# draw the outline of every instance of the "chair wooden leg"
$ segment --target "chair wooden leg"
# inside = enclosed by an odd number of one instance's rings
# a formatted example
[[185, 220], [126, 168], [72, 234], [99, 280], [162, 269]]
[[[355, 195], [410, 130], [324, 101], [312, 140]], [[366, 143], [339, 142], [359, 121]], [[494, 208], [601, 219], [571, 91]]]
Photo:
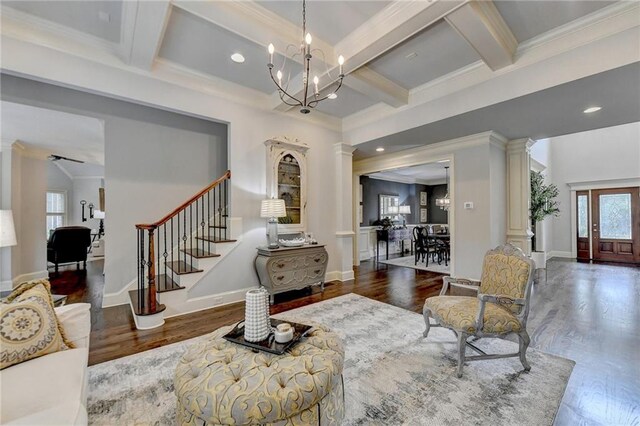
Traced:
[[431, 312], [429, 308], [425, 307], [423, 309], [423, 315], [426, 327], [424, 332], [423, 333], [423, 337], [428, 337], [431, 325], [429, 319], [431, 315]]
[[462, 376], [463, 369], [465, 358], [466, 340], [468, 336], [464, 333], [460, 332], [458, 335], [458, 360], [457, 373], [457, 377], [461, 378]]
[[526, 359], [526, 351], [530, 343], [530, 338], [526, 330], [525, 330], [518, 334], [519, 338], [519, 354], [520, 360], [525, 370], [526, 371], [530, 371], [531, 368], [530, 365]]

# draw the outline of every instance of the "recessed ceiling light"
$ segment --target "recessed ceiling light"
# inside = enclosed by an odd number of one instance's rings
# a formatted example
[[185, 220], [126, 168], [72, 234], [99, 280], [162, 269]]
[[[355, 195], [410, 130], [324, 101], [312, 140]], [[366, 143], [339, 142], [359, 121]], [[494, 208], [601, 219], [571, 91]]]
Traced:
[[335, 99], [337, 98], [337, 94], [333, 93], [332, 93], [327, 96], [329, 100], [330, 99]]
[[386, 149], [382, 147], [380, 147], [375, 149], [377, 150], [375, 151], [380, 152], [382, 152]]
[[583, 113], [589, 114], [590, 113], [596, 112], [602, 109], [602, 107], [598, 106], [592, 106], [594, 107], [590, 107], [584, 110]]
[[411, 52], [413, 53], [409, 53], [406, 57], [407, 60], [411, 60], [417, 57], [417, 53], [415, 52]]
[[245, 58], [242, 54], [238, 53], [233, 53], [231, 56], [232, 61], [236, 62], [237, 63], [241, 63], [245, 62]]

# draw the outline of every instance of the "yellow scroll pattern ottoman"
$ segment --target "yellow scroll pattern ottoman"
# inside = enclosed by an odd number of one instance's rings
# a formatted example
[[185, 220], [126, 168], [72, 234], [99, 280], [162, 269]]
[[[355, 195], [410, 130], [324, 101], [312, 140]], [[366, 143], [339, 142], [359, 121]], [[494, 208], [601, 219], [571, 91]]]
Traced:
[[308, 336], [282, 356], [260, 352], [256, 353], [247, 348], [228, 342], [222, 338], [232, 327], [225, 327], [215, 331], [206, 339], [190, 347], [177, 365], [174, 382], [177, 399], [177, 422], [181, 425], [319, 425], [324, 426], [341, 424], [344, 414], [343, 372], [344, 352], [342, 340], [323, 325], [316, 325]]

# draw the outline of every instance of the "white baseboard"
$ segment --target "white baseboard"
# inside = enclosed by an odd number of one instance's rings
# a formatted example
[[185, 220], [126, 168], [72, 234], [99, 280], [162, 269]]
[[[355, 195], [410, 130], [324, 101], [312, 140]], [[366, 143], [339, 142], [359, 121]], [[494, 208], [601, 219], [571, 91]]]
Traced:
[[9, 280], [0, 282], [0, 291], [10, 291], [14, 288], [19, 284], [23, 282], [48, 278], [49, 274], [47, 270], [18, 275], [10, 281]]
[[104, 308], [122, 305], [131, 303], [130, 302], [128, 291], [132, 290], [137, 289], [137, 279], [133, 280], [127, 285], [117, 292], [113, 293], [105, 293], [103, 296], [102, 308]]
[[574, 258], [574, 257], [571, 252], [572, 251], [550, 251], [546, 254], [548, 259], [556, 257], [559, 258]]
[[196, 312], [209, 309], [216, 308], [233, 303], [241, 302], [245, 301], [245, 296], [247, 291], [258, 288], [256, 287], [249, 287], [217, 294], [208, 295], [195, 298], [189, 299], [179, 308], [179, 312], [170, 315], [166, 315], [165, 318], [170, 318], [175, 316], [179, 316]]
[[330, 271], [325, 274], [325, 282], [336, 281], [340, 281], [342, 282], [352, 280], [355, 278], [353, 269], [348, 271]]

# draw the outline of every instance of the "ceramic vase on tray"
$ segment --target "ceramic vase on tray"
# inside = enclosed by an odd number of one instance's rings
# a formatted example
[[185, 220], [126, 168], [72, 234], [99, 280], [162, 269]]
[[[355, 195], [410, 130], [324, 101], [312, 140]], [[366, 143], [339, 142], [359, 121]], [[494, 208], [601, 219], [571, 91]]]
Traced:
[[253, 290], [249, 290], [246, 294], [245, 312], [244, 333], [244, 339], [249, 342], [258, 342], [266, 339], [271, 332], [271, 327], [269, 315], [269, 293], [263, 288]]

